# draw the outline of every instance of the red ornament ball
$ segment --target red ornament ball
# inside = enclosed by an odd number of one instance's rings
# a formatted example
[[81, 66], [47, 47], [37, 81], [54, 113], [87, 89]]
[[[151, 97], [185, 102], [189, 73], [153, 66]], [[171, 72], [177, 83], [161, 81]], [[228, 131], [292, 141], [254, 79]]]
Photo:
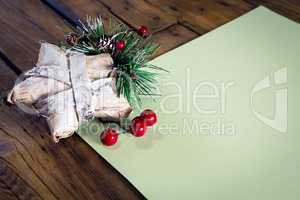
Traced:
[[147, 37], [150, 33], [149, 34], [149, 29], [145, 26], [141, 25], [138, 29], [137, 32], [139, 35], [143, 37]]
[[104, 130], [101, 134], [101, 141], [104, 145], [108, 146], [112, 146], [113, 145], [117, 142], [118, 138], [118, 134], [117, 133], [114, 129], [110, 128], [108, 128]]
[[145, 120], [147, 126], [152, 126], [157, 123], [157, 116], [156, 114], [153, 110], [147, 109], [143, 111], [140, 116]]
[[145, 135], [145, 134], [147, 130], [147, 125], [144, 119], [140, 117], [137, 117], [133, 119], [130, 125], [130, 130], [133, 135], [137, 137], [141, 137], [141, 136]]
[[123, 50], [126, 46], [126, 45], [125, 41], [121, 40], [119, 41], [117, 41], [116, 45], [116, 49], [119, 50]]

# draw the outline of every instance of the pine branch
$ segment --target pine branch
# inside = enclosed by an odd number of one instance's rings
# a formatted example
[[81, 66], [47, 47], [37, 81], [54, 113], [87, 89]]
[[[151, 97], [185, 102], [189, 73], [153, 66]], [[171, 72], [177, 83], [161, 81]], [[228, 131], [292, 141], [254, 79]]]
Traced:
[[[148, 63], [155, 52], [159, 47], [159, 45], [154, 43], [152, 37], [150, 36], [146, 38], [142, 37], [134, 31], [129, 29], [124, 25], [114, 20], [110, 19], [108, 27], [105, 27], [101, 17], [93, 18], [88, 16], [86, 22], [80, 22], [81, 26], [77, 27], [77, 32], [69, 34], [66, 38], [67, 38], [66, 42], [61, 45], [64, 48], [83, 53], [87, 55], [95, 55], [103, 53], [110, 53], [114, 61], [114, 68], [116, 69], [117, 73], [116, 81], [117, 95], [123, 95], [133, 107], [140, 108], [141, 104], [141, 100], [140, 95], [146, 95], [150, 96], [155, 95], [154, 92], [158, 83], [157, 78], [157, 72], [151, 72], [148, 70], [163, 71], [168, 72], [160, 67], [158, 67]], [[127, 46], [121, 51], [116, 50], [115, 46], [116, 42], [123, 40]]]

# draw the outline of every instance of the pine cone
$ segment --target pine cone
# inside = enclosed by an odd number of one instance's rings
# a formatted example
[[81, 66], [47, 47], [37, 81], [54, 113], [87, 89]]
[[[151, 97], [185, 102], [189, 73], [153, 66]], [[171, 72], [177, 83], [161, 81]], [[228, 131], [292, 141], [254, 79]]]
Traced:
[[71, 34], [66, 35], [65, 39], [66, 43], [73, 46], [77, 44], [78, 44], [78, 40], [79, 40], [78, 36], [74, 33], [69, 33]]
[[115, 39], [114, 41], [111, 37], [104, 35], [102, 36], [101, 36], [98, 42], [97, 47], [97, 48], [102, 50], [103, 52], [108, 53], [114, 53], [116, 50], [116, 44]]

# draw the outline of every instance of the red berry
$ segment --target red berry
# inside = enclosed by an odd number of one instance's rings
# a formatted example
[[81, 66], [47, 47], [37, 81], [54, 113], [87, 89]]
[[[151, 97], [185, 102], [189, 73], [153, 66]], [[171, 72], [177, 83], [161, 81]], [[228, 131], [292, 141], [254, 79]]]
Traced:
[[130, 130], [133, 135], [137, 137], [141, 137], [142, 136], [146, 133], [147, 129], [147, 127], [146, 123], [144, 119], [140, 117], [137, 117], [133, 119], [130, 125]]
[[145, 26], [141, 25], [138, 29], [137, 33], [141, 36], [143, 37], [147, 37], [149, 34], [149, 29]]
[[101, 134], [101, 141], [104, 145], [108, 146], [112, 146], [113, 145], [117, 142], [118, 138], [118, 134], [117, 133], [114, 129], [110, 128], [108, 128], [104, 130]]
[[144, 119], [148, 127], [149, 126], [153, 126], [157, 121], [157, 117], [154, 111], [150, 110], [151, 109], [147, 109], [143, 111], [140, 116]]
[[126, 46], [125, 41], [121, 40], [119, 41], [117, 41], [116, 46], [117, 50], [123, 50], [125, 47]]

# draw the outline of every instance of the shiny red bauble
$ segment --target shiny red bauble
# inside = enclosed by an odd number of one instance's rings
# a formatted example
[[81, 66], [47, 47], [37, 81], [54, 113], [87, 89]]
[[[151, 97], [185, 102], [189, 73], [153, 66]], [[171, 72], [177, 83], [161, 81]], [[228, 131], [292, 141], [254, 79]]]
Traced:
[[117, 142], [118, 138], [118, 134], [115, 130], [111, 128], [108, 128], [104, 130], [101, 134], [101, 138], [100, 138], [102, 143], [107, 146], [111, 146], [115, 144]]
[[145, 37], [147, 37], [149, 34], [149, 29], [145, 26], [141, 25], [138, 29], [137, 32], [140, 36]]
[[156, 113], [153, 110], [147, 109], [143, 111], [140, 116], [141, 117], [145, 120], [147, 126], [152, 126], [157, 123], [157, 117]]
[[117, 41], [116, 45], [116, 49], [120, 51], [124, 49], [125, 49], [126, 45], [125, 41], [121, 40], [119, 41]]
[[142, 117], [137, 117], [133, 119], [130, 125], [130, 127], [129, 127], [131, 132], [134, 136], [139, 137], [144, 136], [147, 131], [147, 125], [145, 121]]

